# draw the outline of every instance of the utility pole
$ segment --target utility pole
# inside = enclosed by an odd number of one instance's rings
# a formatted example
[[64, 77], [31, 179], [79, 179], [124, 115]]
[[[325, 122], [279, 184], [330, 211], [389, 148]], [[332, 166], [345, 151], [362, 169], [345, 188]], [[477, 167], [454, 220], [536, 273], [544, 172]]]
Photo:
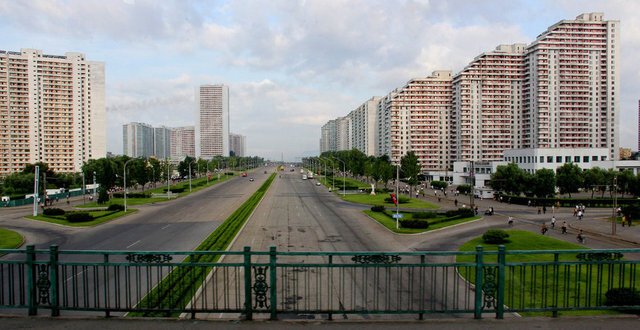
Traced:
[[474, 188], [475, 184], [474, 173], [474, 162], [472, 159], [470, 162], [470, 170], [469, 174], [470, 180], [470, 206], [473, 211], [474, 209]]
[[613, 181], [613, 188], [612, 186], [613, 192], [613, 199], [612, 220], [612, 235], [616, 235], [616, 224], [617, 220], [616, 213], [617, 206], [616, 208], [617, 202], [617, 176], [614, 176]]
[[38, 212], [37, 206], [38, 202], [39, 175], [39, 167], [37, 164], [35, 167], [34, 187], [34, 194], [33, 199], [34, 197], [33, 212], [33, 216], [37, 216]]

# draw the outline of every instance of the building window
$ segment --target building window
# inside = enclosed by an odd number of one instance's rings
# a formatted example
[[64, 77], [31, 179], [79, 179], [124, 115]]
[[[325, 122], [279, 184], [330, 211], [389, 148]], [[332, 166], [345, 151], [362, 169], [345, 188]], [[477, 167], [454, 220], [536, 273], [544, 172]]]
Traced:
[[583, 156], [583, 161], [584, 163], [588, 163], [589, 161], [589, 156]]
[[539, 162], [542, 163], [544, 163], [544, 156], [540, 156], [539, 158]]
[[592, 156], [591, 160], [593, 161], [597, 161], [598, 160], [598, 156]]
[[553, 156], [547, 156], [547, 163], [553, 163]]
[[599, 160], [604, 161], [607, 159], [607, 156], [601, 156], [601, 159]]
[[565, 163], [567, 163], [571, 162], [571, 156], [565, 156]]
[[556, 156], [556, 163], [562, 163], [562, 156]]
[[580, 161], [580, 156], [574, 156], [574, 162], [579, 163]]

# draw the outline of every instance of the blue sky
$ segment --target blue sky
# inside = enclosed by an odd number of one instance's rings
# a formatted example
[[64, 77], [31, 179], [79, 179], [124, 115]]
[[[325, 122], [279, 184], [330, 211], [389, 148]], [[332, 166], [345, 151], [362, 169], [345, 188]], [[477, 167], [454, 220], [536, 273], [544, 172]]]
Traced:
[[273, 159], [295, 160], [318, 152], [320, 128], [326, 121], [346, 114], [374, 95], [382, 96], [414, 77], [423, 77], [438, 69], [460, 70], [480, 53], [494, 49], [499, 44], [528, 43], [560, 19], [572, 19], [584, 12], [604, 12], [606, 19], [621, 20], [621, 146], [637, 148], [640, 67], [634, 59], [640, 48], [640, 1], [349, 1], [327, 0], [305, 1], [194, 1], [36, 0], [30, 1], [0, 0], [0, 49], [17, 51], [23, 48], [41, 49], [45, 54], [63, 54], [70, 51], [86, 53], [87, 59], [106, 62], [107, 91], [107, 151], [122, 153], [122, 124], [134, 121], [170, 126], [194, 125], [194, 88], [200, 84], [225, 83], [231, 87], [231, 131], [247, 136], [247, 153]]

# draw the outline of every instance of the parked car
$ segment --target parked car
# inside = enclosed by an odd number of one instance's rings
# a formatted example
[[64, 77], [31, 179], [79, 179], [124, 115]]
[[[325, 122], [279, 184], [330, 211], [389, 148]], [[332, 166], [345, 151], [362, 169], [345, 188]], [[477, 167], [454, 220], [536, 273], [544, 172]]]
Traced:
[[254, 181], [254, 178], [252, 177], [248, 180], [250, 181]]
[[247, 177], [247, 173], [244, 172], [240, 175], [243, 177]]

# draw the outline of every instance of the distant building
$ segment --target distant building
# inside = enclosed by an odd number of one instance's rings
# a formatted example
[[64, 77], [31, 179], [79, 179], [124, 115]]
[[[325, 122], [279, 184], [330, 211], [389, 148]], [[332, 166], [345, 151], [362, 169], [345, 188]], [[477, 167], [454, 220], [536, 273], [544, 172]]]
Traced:
[[197, 158], [211, 159], [215, 156], [229, 156], [229, 90], [227, 85], [202, 85], [196, 88], [195, 131], [195, 146]]
[[154, 128], [154, 153], [156, 158], [161, 159], [169, 158], [171, 155], [171, 128], [165, 127], [166, 126], [162, 126]]
[[154, 155], [154, 128], [148, 124], [135, 122], [123, 125], [123, 154], [133, 158], [140, 157], [148, 157]]
[[337, 151], [336, 144], [337, 140], [336, 129], [336, 120], [329, 120], [326, 124], [322, 126], [321, 130], [320, 147], [320, 153]]
[[170, 157], [187, 157], [185, 156], [195, 157], [195, 130], [194, 126], [186, 126], [173, 128], [172, 127], [170, 149]]
[[105, 62], [87, 61], [84, 54], [69, 52], [64, 55], [48, 55], [34, 49], [23, 49], [19, 52], [0, 50], [0, 177], [22, 170], [26, 164], [41, 162], [47, 163], [51, 169], [57, 172], [79, 172], [84, 162], [106, 156], [105, 104]]
[[229, 137], [230, 141], [230, 149], [234, 154], [236, 156], [241, 157], [245, 157], [246, 155], [246, 137], [242, 135], [236, 134], [231, 133]]
[[619, 150], [620, 156], [620, 160], [624, 160], [631, 159], [632, 153], [632, 149], [630, 148], [620, 148], [620, 152]]

